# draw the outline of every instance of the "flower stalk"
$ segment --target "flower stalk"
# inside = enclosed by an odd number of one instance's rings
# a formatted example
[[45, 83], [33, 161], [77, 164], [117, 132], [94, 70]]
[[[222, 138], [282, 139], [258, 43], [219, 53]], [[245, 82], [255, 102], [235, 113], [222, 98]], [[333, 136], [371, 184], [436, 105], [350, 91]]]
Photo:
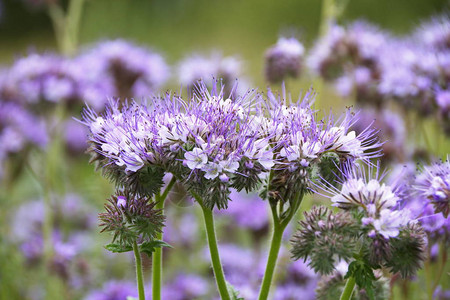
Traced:
[[303, 190], [297, 193], [292, 204], [289, 208], [285, 213], [278, 213], [277, 208], [277, 204], [272, 202], [270, 206], [271, 206], [271, 210], [273, 219], [273, 231], [269, 254], [263, 279], [258, 299], [263, 300], [267, 299], [269, 294], [272, 281], [277, 261], [283, 235], [284, 232], [287, 226], [295, 215], [299, 208], [302, 201], [304, 194]]
[[[157, 300], [161, 299], [162, 275], [162, 248], [157, 248], [153, 254], [152, 259], [152, 299]], [[176, 181], [175, 175], [171, 180], [162, 195], [156, 195], [156, 209], [164, 210], [164, 203], [169, 193], [173, 187]], [[156, 239], [161, 241], [163, 238], [163, 233], [162, 231], [157, 234]]]
[[138, 288], [138, 299], [141, 300], [145, 300], [145, 293], [143, 279], [142, 264], [141, 259], [141, 255], [136, 241], [134, 241], [133, 244], [133, 250], [135, 258], [136, 270], [136, 276]]
[[351, 298], [355, 285], [356, 282], [354, 277], [352, 276], [350, 276], [347, 280], [346, 284], [342, 293], [340, 297], [340, 300], [347, 300], [351, 299]]
[[214, 221], [212, 210], [204, 206], [203, 202], [200, 196], [195, 193], [191, 191], [191, 193], [195, 199], [199, 204], [202, 210], [209, 248], [211, 257], [211, 261], [215, 277], [216, 283], [220, 296], [222, 300], [231, 300], [228, 291], [227, 284], [223, 270], [220, 258], [215, 230]]

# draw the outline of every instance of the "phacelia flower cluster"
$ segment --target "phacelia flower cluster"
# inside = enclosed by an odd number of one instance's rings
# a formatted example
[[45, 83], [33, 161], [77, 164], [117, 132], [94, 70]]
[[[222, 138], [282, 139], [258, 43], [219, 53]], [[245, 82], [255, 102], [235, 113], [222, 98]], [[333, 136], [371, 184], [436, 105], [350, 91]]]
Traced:
[[269, 194], [277, 193], [277, 200], [287, 201], [293, 191], [305, 185], [313, 167], [321, 163], [323, 158], [332, 156], [337, 162], [358, 159], [366, 160], [378, 156], [380, 143], [375, 139], [375, 130], [367, 129], [358, 135], [349, 129], [356, 118], [349, 112], [336, 122], [332, 119], [318, 121], [311, 107], [313, 95], [308, 93], [301, 102], [291, 104], [269, 91], [267, 103], [263, 103], [260, 95], [251, 90], [241, 96], [226, 99], [221, 88], [213, 87], [210, 91], [204, 84], [199, 84], [189, 102], [170, 94], [153, 100], [146, 104], [112, 102], [106, 112], [100, 116], [90, 109], [84, 112], [84, 122], [90, 129], [91, 153], [109, 175], [121, 186], [131, 187], [132, 191], [150, 196], [161, 187], [163, 174], [170, 172], [187, 187], [189, 191], [202, 197], [207, 207], [226, 208], [231, 187], [240, 190], [252, 191], [259, 187], [259, 183], [273, 171]]
[[360, 167], [344, 166], [340, 188], [331, 183], [322, 183], [321, 188], [326, 189], [331, 193], [331, 200], [334, 206], [341, 208], [344, 212], [334, 213], [322, 207], [314, 209], [309, 213], [305, 213], [305, 220], [300, 223], [300, 228], [292, 241], [293, 245], [292, 253], [294, 258], [311, 258], [311, 267], [324, 274], [330, 274], [338, 258], [349, 261], [359, 256], [357, 264], [367, 265], [371, 269], [377, 269], [383, 266], [388, 268], [393, 273], [400, 272], [403, 277], [413, 275], [424, 259], [426, 240], [423, 230], [416, 220], [412, 219], [408, 209], [400, 209], [403, 194], [400, 185], [388, 185], [382, 182], [377, 168], [369, 167], [367, 171]]

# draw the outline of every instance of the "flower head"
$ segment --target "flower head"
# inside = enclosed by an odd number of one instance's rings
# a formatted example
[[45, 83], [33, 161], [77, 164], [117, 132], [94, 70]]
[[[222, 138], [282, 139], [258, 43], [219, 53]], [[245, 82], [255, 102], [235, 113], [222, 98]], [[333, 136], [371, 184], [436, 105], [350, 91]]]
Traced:
[[267, 50], [265, 56], [266, 60], [265, 67], [265, 73], [267, 81], [274, 83], [282, 80], [287, 77], [298, 77], [302, 63], [304, 51], [304, 47], [297, 39], [281, 37], [276, 44]]

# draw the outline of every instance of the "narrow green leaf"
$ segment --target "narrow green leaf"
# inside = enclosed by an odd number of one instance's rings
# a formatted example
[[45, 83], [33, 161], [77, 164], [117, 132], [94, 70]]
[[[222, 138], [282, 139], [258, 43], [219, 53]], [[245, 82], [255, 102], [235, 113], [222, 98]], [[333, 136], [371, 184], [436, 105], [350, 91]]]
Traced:
[[105, 246], [104, 247], [104, 248], [114, 253], [119, 253], [128, 252], [133, 250], [131, 245], [122, 245], [115, 243], [111, 243]]
[[152, 240], [154, 241], [146, 242], [145, 242], [139, 245], [139, 248], [141, 252], [145, 253], [150, 256], [152, 255], [152, 254], [156, 249], [157, 248], [168, 247], [172, 248], [172, 246], [165, 242], [160, 240]]

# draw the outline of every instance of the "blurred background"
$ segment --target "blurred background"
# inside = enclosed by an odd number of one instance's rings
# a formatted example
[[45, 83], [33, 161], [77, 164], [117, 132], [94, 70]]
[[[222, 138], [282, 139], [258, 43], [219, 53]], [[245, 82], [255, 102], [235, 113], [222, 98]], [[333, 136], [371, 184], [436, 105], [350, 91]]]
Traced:
[[[262, 92], [269, 86], [276, 90], [281, 90], [281, 80], [271, 80], [265, 76], [267, 51], [283, 36], [295, 37], [308, 53], [323, 32], [326, 0], [231, 0], [227, 1], [195, 0], [85, 0], [78, 9], [79, 17], [72, 19], [71, 40], [65, 44], [60, 22], [72, 4], [67, 1], [49, 0], [0, 0], [0, 57], [1, 75], [0, 124], [1, 198], [0, 228], [0, 299], [124, 299], [128, 296], [136, 296], [132, 255], [108, 253], [103, 247], [111, 238], [106, 234], [100, 234], [97, 225], [97, 215], [114, 188], [89, 162], [89, 156], [84, 154], [86, 134], [71, 118], [81, 118], [81, 111], [85, 102], [101, 111], [108, 96], [142, 97], [160, 93], [168, 89], [182, 91], [200, 77], [189, 67], [205, 64], [199, 57], [206, 57], [216, 64], [223, 64], [224, 71], [206, 71], [202, 73], [225, 78], [230, 69], [229, 83], [238, 77], [241, 88], [257, 88]], [[167, 225], [164, 239], [175, 248], [164, 250], [164, 282], [163, 299], [217, 299], [198, 207], [179, 188], [171, 196], [167, 205]], [[264, 268], [270, 221], [266, 204], [255, 195], [234, 194], [229, 210], [218, 213], [220, 250], [227, 278], [238, 288], [245, 299], [255, 299]], [[448, 14], [450, 1], [441, 0], [347, 0], [335, 16], [337, 23], [345, 26], [357, 20], [364, 20], [395, 37], [408, 35], [433, 16]], [[393, 128], [381, 132], [393, 143], [387, 143], [388, 158], [384, 166], [412, 165], [413, 173], [416, 162], [427, 162], [447, 156], [450, 144], [440, 121], [443, 116], [424, 118], [420, 136], [413, 125], [415, 118], [406, 112], [403, 136], [399, 137]], [[391, 299], [428, 299], [430, 294], [437, 299], [450, 299], [448, 273], [427, 285], [443, 264], [436, 244], [430, 244], [430, 257], [426, 271], [410, 282], [400, 280], [390, 285]], [[286, 246], [280, 262], [273, 299], [314, 299], [317, 285], [321, 279], [302, 262], [291, 263]], [[306, 69], [306, 63], [301, 69], [301, 75], [283, 78], [294, 99], [312, 86], [318, 93], [316, 108], [338, 114], [347, 106], [356, 104], [355, 95], [336, 92], [335, 86]], [[147, 59], [158, 70], [139, 81], [139, 85], [122, 89], [116, 81], [99, 84], [92, 77], [110, 76], [93, 67], [101, 59], [90, 55], [115, 56], [114, 48], [120, 55], [143, 58], [134, 63], [138, 65]], [[76, 82], [86, 88], [60, 105], [65, 90], [59, 85], [36, 97], [28, 97], [33, 84], [9, 80], [15, 76], [47, 72], [40, 58], [29, 58], [36, 54], [49, 57], [58, 64], [57, 78], [78, 78]], [[324, 200], [310, 197], [304, 204], [303, 210]], [[146, 279], [150, 279], [150, 259], [145, 259], [144, 264]], [[136, 46], [106, 43], [117, 39], [128, 41]], [[148, 59], [148, 53], [134, 52], [135, 46], [158, 55]], [[64, 56], [74, 60], [65, 67]], [[374, 117], [361, 115], [369, 124]], [[6, 128], [21, 128], [11, 134]], [[403, 112], [402, 108], [392, 107], [393, 112]], [[405, 155], [395, 156], [405, 148]], [[395, 140], [404, 144], [397, 148]], [[293, 233], [291, 227], [285, 240]], [[20, 145], [10, 145], [20, 139]]]

